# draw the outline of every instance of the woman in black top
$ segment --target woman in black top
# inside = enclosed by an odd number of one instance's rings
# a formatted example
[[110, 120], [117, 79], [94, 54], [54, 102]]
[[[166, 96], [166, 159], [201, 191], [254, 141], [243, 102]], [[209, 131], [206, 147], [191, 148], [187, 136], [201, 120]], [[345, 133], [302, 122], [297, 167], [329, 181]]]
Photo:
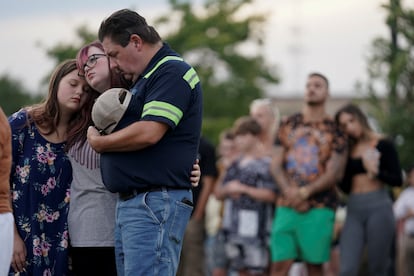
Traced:
[[349, 155], [344, 178], [339, 187], [349, 195], [347, 203], [347, 215], [340, 239], [340, 275], [352, 276], [358, 274], [359, 266], [364, 246], [367, 248], [368, 258], [367, 262], [370, 275], [386, 275], [395, 232], [395, 221], [392, 208], [392, 201], [385, 187], [386, 185], [395, 186], [402, 186], [402, 175], [397, 152], [392, 142], [374, 131], [369, 125], [367, 118], [357, 106], [350, 104], [338, 110], [335, 116], [336, 122], [347, 135], [349, 140]]

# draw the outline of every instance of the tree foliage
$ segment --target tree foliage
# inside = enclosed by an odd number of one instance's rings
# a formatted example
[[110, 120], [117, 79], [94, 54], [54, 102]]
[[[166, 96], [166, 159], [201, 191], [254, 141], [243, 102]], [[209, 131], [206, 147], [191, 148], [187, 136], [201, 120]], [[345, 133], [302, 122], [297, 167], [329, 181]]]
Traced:
[[[12, 113], [25, 106], [40, 102], [45, 95], [45, 93], [39, 94], [35, 94], [24, 87], [20, 81], [12, 78], [6, 74], [1, 76], [0, 77], [0, 104], [7, 116], [12, 114]], [[71, 58], [75, 58], [78, 49], [83, 45], [96, 39], [97, 35], [89, 31], [85, 26], [82, 26], [77, 29], [77, 35], [79, 39], [79, 43], [75, 44], [71, 43], [59, 43], [51, 48], [45, 49], [48, 57], [55, 61], [56, 65], [65, 60]], [[44, 87], [43, 91], [47, 91], [47, 87], [52, 71], [46, 74], [41, 83]]]
[[[372, 54], [369, 58], [368, 65], [369, 80], [368, 87], [373, 114], [378, 120], [381, 127], [384, 132], [394, 138], [397, 144], [401, 161], [404, 166], [414, 161], [412, 154], [414, 150], [414, 107], [413, 103], [414, 93], [414, 9], [404, 8], [399, 0], [390, 0], [389, 3], [383, 6], [387, 13], [387, 18], [386, 23], [389, 29], [390, 37], [386, 38], [381, 37], [374, 40]], [[385, 95], [381, 95], [380, 90], [385, 87]]]
[[22, 86], [20, 81], [13, 79], [9, 75], [4, 75], [0, 77], [0, 105], [7, 116], [8, 116], [17, 111], [21, 108], [25, 106], [29, 105], [40, 100], [40, 96], [33, 96]]
[[[248, 106], [253, 99], [265, 96], [265, 90], [267, 85], [278, 83], [276, 68], [266, 64], [263, 54], [263, 46], [264, 36], [262, 32], [262, 28], [265, 21], [265, 15], [245, 12], [252, 9], [253, 0], [211, 0], [205, 1], [202, 7], [196, 6], [190, 1], [169, 0], [172, 11], [156, 20], [157, 28], [165, 28], [169, 30], [163, 38], [178, 52], [196, 68], [202, 83], [204, 99], [203, 133], [215, 142], [220, 131], [232, 124], [235, 118], [248, 113]], [[167, 26], [175, 26], [173, 29]]]
[[[204, 98], [203, 134], [216, 143], [220, 131], [230, 126], [237, 117], [248, 113], [248, 106], [253, 99], [265, 96], [266, 86], [277, 83], [278, 79], [276, 69], [266, 64], [263, 54], [263, 44], [264, 36], [261, 31], [264, 23], [265, 15], [251, 14], [245, 15], [247, 10], [251, 8], [252, 0], [205, 0], [202, 8], [196, 12], [197, 8], [192, 1], [184, 1], [170, 0], [171, 11], [157, 18], [154, 25], [157, 30], [165, 29], [167, 34], [162, 37], [195, 68], [201, 80]], [[81, 46], [96, 39], [96, 35], [83, 26], [77, 29], [79, 43], [59, 44], [47, 50], [47, 54], [58, 63], [65, 59], [74, 57]]]
[[[47, 56], [51, 59], [55, 61], [55, 65], [54, 67], [65, 60], [75, 58], [78, 51], [84, 45], [97, 39], [97, 34], [89, 30], [86, 26], [82, 25], [76, 29], [77, 41], [75, 42], [63, 43], [61, 42], [49, 48], [45, 49]], [[47, 85], [50, 77], [54, 68], [52, 68], [50, 72], [46, 74], [42, 81], [42, 85]]]

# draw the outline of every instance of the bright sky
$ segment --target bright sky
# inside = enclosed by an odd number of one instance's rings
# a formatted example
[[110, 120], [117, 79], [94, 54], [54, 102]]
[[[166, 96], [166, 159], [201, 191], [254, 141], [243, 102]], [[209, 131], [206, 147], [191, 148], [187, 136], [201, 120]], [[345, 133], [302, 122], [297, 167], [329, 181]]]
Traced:
[[[375, 37], [388, 35], [385, 23], [385, 12], [380, 6], [385, 0], [349, 0], [345, 1], [319, 0], [256, 0], [258, 8], [270, 13], [264, 35], [266, 45], [265, 52], [267, 61], [278, 66], [282, 82], [270, 92], [275, 95], [301, 95], [307, 74], [317, 70], [330, 78], [332, 95], [354, 95], [354, 86], [356, 81], [366, 81], [366, 57], [369, 53], [371, 42]], [[150, 25], [154, 17], [168, 11], [167, 0], [138, 1], [134, 0], [101, 1], [97, 0], [78, 0], [66, 1], [44, 0], [39, 1], [26, 0], [0, 2], [0, 48], [3, 56], [0, 63], [0, 75], [6, 74], [23, 82], [24, 86], [33, 91], [38, 90], [42, 78], [53, 69], [53, 62], [46, 57], [45, 49], [59, 42], [72, 42], [75, 38], [75, 29], [81, 25], [87, 25], [90, 30], [98, 29], [100, 22], [114, 11], [123, 8], [131, 8], [136, 10], [146, 18]]]

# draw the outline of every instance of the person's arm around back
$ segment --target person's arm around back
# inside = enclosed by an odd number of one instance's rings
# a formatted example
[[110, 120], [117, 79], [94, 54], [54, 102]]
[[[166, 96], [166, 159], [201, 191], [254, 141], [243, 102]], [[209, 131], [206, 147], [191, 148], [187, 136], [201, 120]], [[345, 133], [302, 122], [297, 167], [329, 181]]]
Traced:
[[302, 187], [299, 195], [306, 199], [313, 195], [317, 194], [323, 191], [330, 189], [336, 185], [340, 181], [341, 181], [344, 175], [345, 167], [347, 159], [347, 150], [340, 153], [334, 151], [327, 163], [327, 166], [324, 173], [314, 181], [307, 186]]

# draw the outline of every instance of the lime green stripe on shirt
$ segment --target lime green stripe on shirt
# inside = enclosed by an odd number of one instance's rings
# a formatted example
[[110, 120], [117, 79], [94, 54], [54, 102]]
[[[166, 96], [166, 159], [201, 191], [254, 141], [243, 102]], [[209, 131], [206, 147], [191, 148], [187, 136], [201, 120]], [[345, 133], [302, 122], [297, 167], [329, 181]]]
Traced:
[[191, 89], [195, 89], [194, 88], [197, 84], [200, 81], [198, 76], [196, 72], [193, 68], [190, 68], [185, 74], [183, 77], [184, 81], [185, 79], [189, 85], [190, 85]]
[[174, 122], [176, 126], [181, 119], [183, 115], [183, 112], [178, 108], [173, 105], [170, 104], [165, 102], [156, 101], [152, 101], [144, 105], [142, 116], [143, 117], [149, 115], [158, 116], [166, 118]]
[[157, 63], [152, 70], [145, 75], [144, 78], [149, 78], [154, 71], [156, 71], [160, 65], [161, 66], [164, 63], [171, 60], [176, 60], [183, 61], [183, 59], [179, 57], [175, 56], [166, 56]]

